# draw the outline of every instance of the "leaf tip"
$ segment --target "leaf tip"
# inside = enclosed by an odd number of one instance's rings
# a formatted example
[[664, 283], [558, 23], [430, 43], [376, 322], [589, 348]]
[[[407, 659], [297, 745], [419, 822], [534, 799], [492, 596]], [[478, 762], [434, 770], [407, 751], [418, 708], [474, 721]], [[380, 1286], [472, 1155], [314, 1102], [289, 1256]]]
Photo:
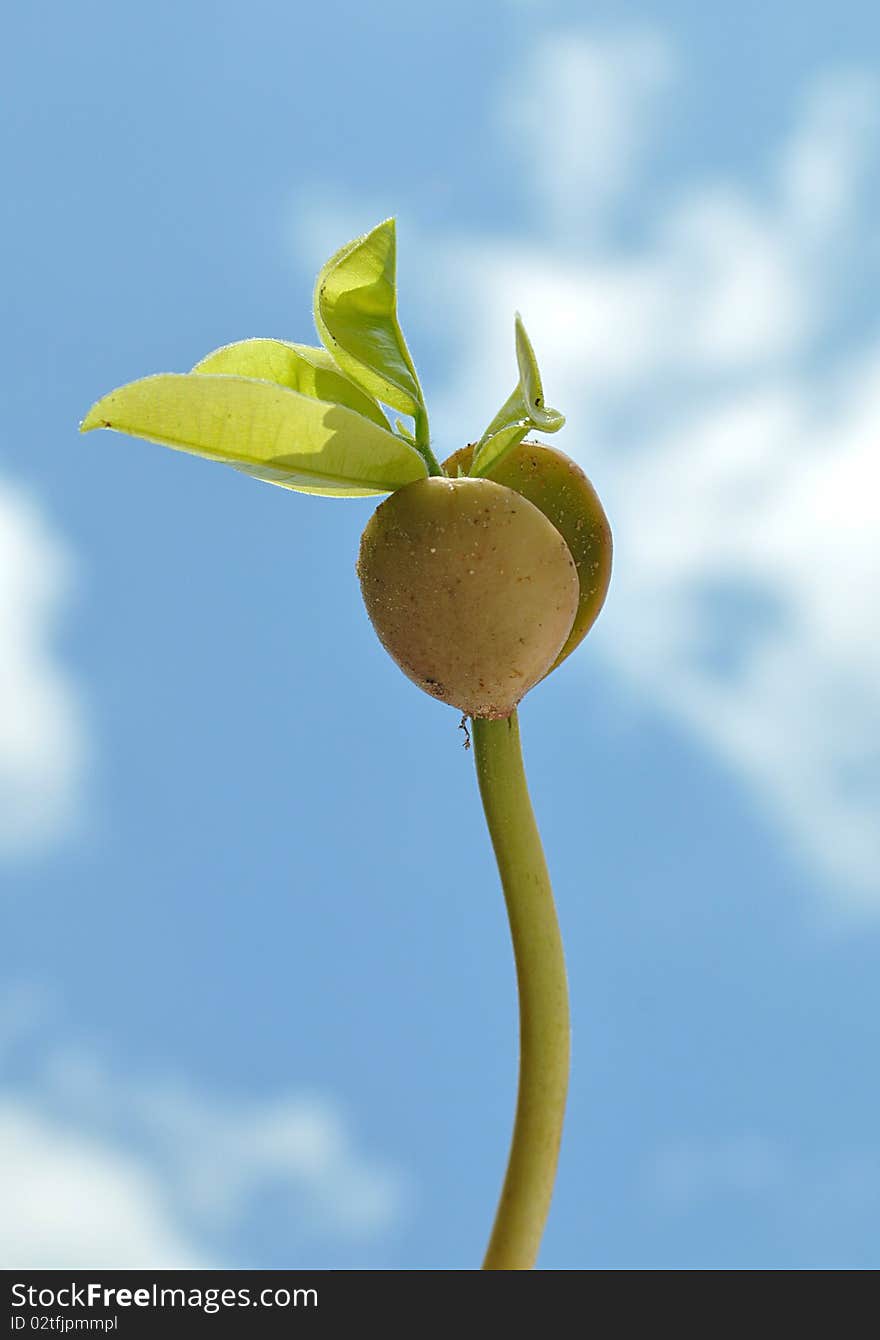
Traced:
[[96, 402], [81, 421], [78, 428], [79, 433], [85, 433], [98, 428], [108, 428], [112, 426], [109, 421], [105, 418], [102, 409], [104, 401], [103, 400]]

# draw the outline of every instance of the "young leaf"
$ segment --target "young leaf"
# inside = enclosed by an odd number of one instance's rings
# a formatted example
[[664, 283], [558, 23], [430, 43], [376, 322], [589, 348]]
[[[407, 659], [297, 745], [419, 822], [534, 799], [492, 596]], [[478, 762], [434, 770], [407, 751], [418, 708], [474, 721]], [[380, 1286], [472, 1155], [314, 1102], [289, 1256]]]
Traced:
[[342, 404], [387, 429], [388, 421], [378, 403], [341, 373], [326, 349], [271, 339], [257, 338], [228, 344], [210, 353], [193, 368], [193, 372], [204, 375], [235, 375], [266, 380], [326, 402]]
[[395, 428], [398, 434], [411, 445], [417, 448], [416, 438], [407, 426], [403, 422], [399, 417], [395, 421]]
[[521, 385], [518, 382], [512, 393], [485, 430], [479, 443], [487, 442], [503, 430], [518, 424], [531, 424], [531, 419], [528, 413]]
[[510, 396], [488, 426], [475, 448], [471, 470], [472, 475], [483, 476], [534, 429], [546, 432], [557, 432], [565, 422], [563, 415], [545, 405], [540, 374], [532, 346], [518, 312], [515, 319], [515, 334], [519, 381]]
[[532, 427], [530, 419], [524, 418], [506, 424], [490, 436], [481, 441], [475, 449], [471, 471], [472, 475], [484, 477], [488, 475], [491, 469], [510, 451], [525, 439]]
[[342, 371], [367, 392], [398, 411], [414, 416], [424, 411], [422, 391], [397, 318], [395, 221], [391, 218], [339, 250], [320, 270], [314, 294], [314, 318], [320, 337]]
[[266, 381], [228, 375], [160, 374], [122, 386], [96, 403], [81, 425], [81, 431], [106, 427], [231, 465], [266, 481], [303, 492], [343, 496], [362, 496], [389, 492], [425, 476], [427, 470], [419, 454], [399, 438], [344, 405], [327, 403]]
[[551, 433], [559, 430], [565, 422], [564, 416], [545, 405], [542, 383], [534, 351], [519, 313], [515, 314], [515, 336], [517, 360], [520, 377], [519, 383], [528, 414], [535, 428]]

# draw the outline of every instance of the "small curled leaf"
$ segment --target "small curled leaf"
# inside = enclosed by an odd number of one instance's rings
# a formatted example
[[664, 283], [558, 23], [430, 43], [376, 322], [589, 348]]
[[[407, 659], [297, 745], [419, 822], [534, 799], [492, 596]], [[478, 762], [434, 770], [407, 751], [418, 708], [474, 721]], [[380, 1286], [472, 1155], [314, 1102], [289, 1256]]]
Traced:
[[415, 436], [399, 417], [395, 421], [395, 426], [396, 432], [415, 448], [417, 448], [417, 444]]
[[539, 430], [548, 433], [556, 432], [565, 424], [565, 418], [561, 413], [545, 405], [541, 378], [534, 351], [518, 312], [515, 318], [515, 335], [519, 380], [513, 391], [487, 428], [475, 448], [471, 475], [487, 476], [492, 468], [510, 451], [525, 439], [530, 431]]
[[368, 393], [400, 412], [414, 416], [424, 411], [422, 390], [397, 318], [395, 221], [391, 218], [339, 250], [320, 270], [314, 294], [314, 318], [320, 337], [340, 369]]
[[526, 417], [506, 424], [481, 442], [475, 452], [473, 463], [470, 473], [476, 476], [487, 477], [494, 466], [514, 448], [522, 442], [531, 430], [531, 420]]
[[122, 386], [96, 403], [80, 426], [83, 432], [102, 427], [111, 428], [179, 450], [225, 463], [263, 480], [298, 491], [333, 496], [365, 496], [390, 492], [427, 475], [422, 457], [398, 437], [344, 405], [327, 403], [266, 381], [228, 375], [160, 374]]
[[229, 344], [210, 353], [193, 368], [193, 372], [204, 375], [236, 375], [269, 381], [325, 402], [341, 404], [363, 415], [383, 428], [389, 428], [386, 416], [375, 399], [357, 386], [339, 370], [329, 353], [323, 348], [264, 338], [255, 338]]
[[563, 415], [545, 404], [541, 377], [534, 351], [520, 314], [515, 314], [515, 336], [517, 360], [520, 377], [519, 385], [530, 419], [535, 428], [550, 433], [556, 432], [564, 425], [565, 419]]

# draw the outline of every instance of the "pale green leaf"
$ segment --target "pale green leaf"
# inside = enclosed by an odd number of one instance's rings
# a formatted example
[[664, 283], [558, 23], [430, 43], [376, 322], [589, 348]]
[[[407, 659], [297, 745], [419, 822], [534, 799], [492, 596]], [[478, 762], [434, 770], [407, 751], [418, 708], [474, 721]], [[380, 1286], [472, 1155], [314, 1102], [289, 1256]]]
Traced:
[[121, 387], [97, 402], [81, 424], [81, 432], [105, 426], [196, 455], [226, 463], [269, 482], [304, 492], [341, 496], [362, 496], [389, 492], [425, 476], [427, 468], [419, 454], [398, 437], [345, 406], [327, 403], [266, 381], [226, 375], [160, 374]]
[[488, 426], [480, 439], [480, 443], [484, 443], [504, 429], [518, 423], [527, 423], [531, 422], [526, 406], [521, 386], [518, 382], [513, 391]]
[[320, 270], [314, 294], [314, 318], [320, 337], [342, 371], [371, 395], [400, 412], [415, 416], [424, 410], [422, 391], [397, 318], [395, 221], [391, 218], [339, 250]]
[[525, 418], [507, 424], [480, 443], [475, 451], [470, 474], [476, 476], [486, 476], [494, 465], [525, 438], [532, 429], [531, 419]]
[[395, 421], [395, 428], [398, 434], [414, 447], [418, 446], [415, 436], [403, 422], [399, 417]]
[[205, 375], [235, 375], [265, 380], [278, 384], [325, 402], [342, 404], [387, 429], [389, 424], [377, 401], [357, 386], [339, 370], [331, 356], [325, 349], [266, 338], [255, 338], [226, 345], [210, 353], [193, 368], [193, 372]]
[[547, 433], [558, 431], [566, 421], [563, 415], [545, 405], [540, 374], [532, 346], [518, 312], [515, 321], [515, 334], [519, 381], [505, 403], [490, 423], [475, 447], [471, 475], [485, 476], [507, 453], [524, 440], [530, 431], [537, 430]]
[[565, 421], [564, 416], [557, 411], [546, 406], [544, 399], [541, 377], [534, 351], [519, 313], [515, 315], [515, 334], [517, 359], [520, 376], [520, 387], [529, 415], [535, 428], [550, 433], [560, 430]]

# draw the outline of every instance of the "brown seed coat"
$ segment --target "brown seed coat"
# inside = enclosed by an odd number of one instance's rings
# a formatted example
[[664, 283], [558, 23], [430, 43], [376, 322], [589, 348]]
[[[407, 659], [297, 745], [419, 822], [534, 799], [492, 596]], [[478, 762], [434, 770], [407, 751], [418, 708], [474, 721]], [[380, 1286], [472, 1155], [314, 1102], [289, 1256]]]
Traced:
[[431, 695], [474, 717], [499, 718], [508, 717], [526, 692], [548, 671], [567, 639], [578, 607], [578, 578], [574, 560], [562, 536], [538, 508], [513, 490], [487, 479], [431, 477], [404, 487], [379, 506], [364, 531], [357, 568], [367, 612], [381, 641], [405, 674]]
[[[551, 670], [557, 667], [581, 642], [599, 614], [607, 593], [611, 574], [612, 538], [608, 521], [593, 485], [576, 463], [560, 451], [541, 443], [527, 441], [510, 450], [490, 471], [491, 478], [524, 496], [544, 513], [565, 539], [577, 567], [580, 586], [579, 606], [570, 633]], [[444, 469], [453, 478], [470, 470], [474, 448], [469, 446], [459, 450], [444, 463]]]

